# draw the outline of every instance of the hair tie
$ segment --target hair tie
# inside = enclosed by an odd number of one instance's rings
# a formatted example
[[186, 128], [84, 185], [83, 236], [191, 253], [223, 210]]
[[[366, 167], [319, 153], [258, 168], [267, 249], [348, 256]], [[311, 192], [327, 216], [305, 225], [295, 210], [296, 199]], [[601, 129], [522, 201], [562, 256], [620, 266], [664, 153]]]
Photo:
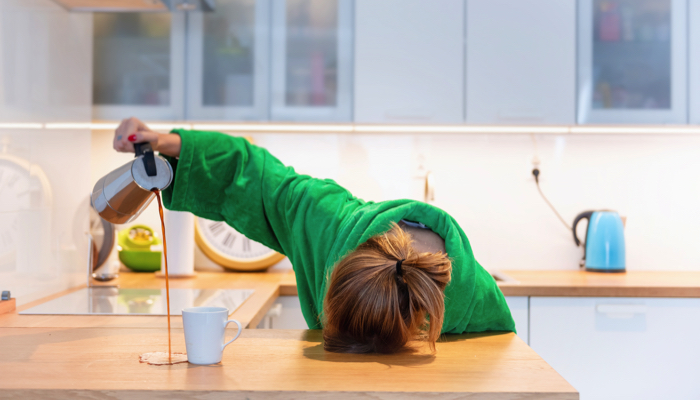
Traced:
[[402, 269], [402, 262], [406, 260], [404, 259], [400, 260], [398, 260], [396, 266], [396, 272], [399, 277], [401, 277], [403, 272]]

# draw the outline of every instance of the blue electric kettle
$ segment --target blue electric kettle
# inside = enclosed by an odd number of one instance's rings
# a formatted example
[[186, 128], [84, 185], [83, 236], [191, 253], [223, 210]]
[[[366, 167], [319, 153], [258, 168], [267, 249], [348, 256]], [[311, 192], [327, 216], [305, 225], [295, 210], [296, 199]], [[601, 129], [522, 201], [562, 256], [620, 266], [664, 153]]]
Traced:
[[574, 220], [572, 229], [576, 246], [582, 244], [576, 234], [576, 227], [579, 221], [583, 219], [588, 219], [588, 224], [584, 246], [584, 254], [582, 262], [582, 267], [585, 260], [585, 267], [587, 271], [602, 272], [625, 272], [626, 267], [625, 254], [624, 226], [622, 220], [617, 212], [605, 210], [603, 211], [588, 211], [580, 213]]

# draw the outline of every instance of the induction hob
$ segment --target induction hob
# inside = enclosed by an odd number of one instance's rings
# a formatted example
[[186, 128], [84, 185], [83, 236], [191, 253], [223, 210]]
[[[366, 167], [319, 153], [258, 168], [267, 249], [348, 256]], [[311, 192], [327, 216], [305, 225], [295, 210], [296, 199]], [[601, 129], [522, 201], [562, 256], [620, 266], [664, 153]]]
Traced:
[[[75, 315], [166, 315], [166, 294], [165, 289], [144, 289], [110, 288], [93, 287], [80, 290], [57, 298], [18, 313], [21, 314], [52, 314]], [[171, 315], [180, 315], [183, 308], [203, 306], [216, 307], [226, 307], [230, 314], [242, 304], [253, 294], [254, 290], [250, 289], [188, 289], [172, 288], [170, 292], [170, 305]]]

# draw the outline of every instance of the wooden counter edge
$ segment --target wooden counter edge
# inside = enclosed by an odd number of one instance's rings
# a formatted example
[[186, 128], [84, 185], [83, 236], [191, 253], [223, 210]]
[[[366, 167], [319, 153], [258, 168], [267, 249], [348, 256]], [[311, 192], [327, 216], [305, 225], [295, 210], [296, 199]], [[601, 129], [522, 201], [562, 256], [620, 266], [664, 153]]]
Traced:
[[9, 299], [0, 301], [0, 315], [2, 314], [9, 313], [15, 311], [16, 307], [16, 300], [15, 298], [11, 298]]
[[[410, 399], [423, 400], [427, 398], [452, 400], [467, 397], [471, 400], [512, 400], [516, 394], [507, 392], [499, 393], [483, 393], [425, 392], [405, 392], [395, 391], [385, 392], [369, 391], [365, 392], [325, 391], [222, 391], [182, 390], [165, 391], [155, 390], [92, 390], [42, 389], [2, 389], [3, 397], [12, 398], [36, 398], [73, 399], [82, 397], [137, 400], [148, 400], [153, 399], [154, 393], [163, 398], [193, 398], [245, 400], [256, 399], [283, 400], [294, 398], [301, 398], [313, 400], [339, 399], [396, 400]], [[579, 400], [579, 394], [570, 392], [540, 392], [538, 393], [517, 393], [517, 399], [522, 400]]]
[[507, 284], [509, 285], [498, 285], [504, 296], [565, 297], [637, 297], [641, 298], [645, 297], [650, 298], [700, 298], [700, 287], [696, 288], [692, 287], [666, 287], [602, 286], [543, 286], [527, 285]]

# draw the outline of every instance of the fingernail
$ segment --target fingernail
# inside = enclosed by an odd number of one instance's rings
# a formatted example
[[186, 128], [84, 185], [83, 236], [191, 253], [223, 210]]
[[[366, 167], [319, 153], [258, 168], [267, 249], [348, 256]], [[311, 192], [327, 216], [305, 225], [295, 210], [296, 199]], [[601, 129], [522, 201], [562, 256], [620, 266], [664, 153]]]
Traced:
[[128, 141], [133, 142], [135, 142], [137, 138], [136, 139], [136, 134], [133, 134], [128, 137]]
[[116, 141], [121, 141], [122, 137], [122, 135], [118, 135], [116, 139], [118, 140]]

